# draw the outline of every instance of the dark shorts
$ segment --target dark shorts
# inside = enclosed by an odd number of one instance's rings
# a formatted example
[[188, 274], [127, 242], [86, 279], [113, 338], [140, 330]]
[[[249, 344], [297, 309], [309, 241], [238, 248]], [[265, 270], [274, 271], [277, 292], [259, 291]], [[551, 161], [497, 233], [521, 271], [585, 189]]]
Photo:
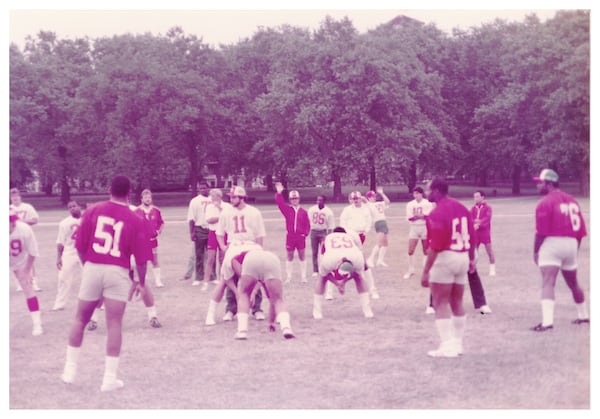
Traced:
[[378, 220], [380, 221], [376, 221], [374, 225], [375, 230], [377, 233], [381, 233], [388, 234], [389, 230], [386, 220]]
[[491, 237], [490, 230], [485, 230], [481, 231], [476, 229], [475, 234], [475, 242], [477, 247], [481, 244], [485, 244], [484, 245], [492, 243], [491, 242]]
[[300, 250], [304, 250], [306, 246], [306, 236], [300, 234], [288, 233], [286, 237], [286, 250], [291, 251], [295, 250], [296, 249]]

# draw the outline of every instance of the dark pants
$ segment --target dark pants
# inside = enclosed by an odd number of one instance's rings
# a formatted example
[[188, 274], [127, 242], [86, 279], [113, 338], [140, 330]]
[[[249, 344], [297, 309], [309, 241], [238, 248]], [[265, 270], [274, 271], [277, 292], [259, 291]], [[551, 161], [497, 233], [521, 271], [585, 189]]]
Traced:
[[[237, 314], [237, 301], [235, 295], [231, 289], [227, 286], [225, 295], [226, 299], [226, 311], [232, 312], [233, 314]], [[251, 307], [251, 311], [253, 315], [254, 314], [259, 311], [261, 311], [262, 295], [262, 290], [259, 288], [255, 296], [254, 303], [253, 307]], [[237, 287], [239, 279], [236, 274], [234, 277], [234, 281]]]
[[318, 272], [318, 263], [319, 243], [322, 243], [324, 239], [327, 234], [327, 230], [312, 230], [310, 235], [312, 254], [313, 272]]
[[204, 277], [204, 271], [205, 257], [209, 231], [208, 228], [204, 228], [199, 226], [195, 226], [194, 230], [195, 238], [195, 257], [196, 259], [195, 263], [196, 271], [196, 281], [202, 281]]
[[476, 270], [472, 273], [468, 273], [468, 278], [470, 291], [473, 299], [474, 308], [477, 309], [484, 305], [487, 305], [485, 294], [482, 283], [477, 271]]

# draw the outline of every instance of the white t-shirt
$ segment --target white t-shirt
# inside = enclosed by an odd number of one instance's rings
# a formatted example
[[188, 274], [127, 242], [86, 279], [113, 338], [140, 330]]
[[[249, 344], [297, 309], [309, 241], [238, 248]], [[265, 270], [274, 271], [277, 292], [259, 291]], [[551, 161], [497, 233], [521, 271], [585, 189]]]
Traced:
[[9, 208], [14, 209], [18, 216], [21, 221], [27, 222], [35, 218], [39, 219], [38, 213], [32, 205], [27, 203], [21, 202], [21, 204], [17, 206], [11, 204]]
[[308, 209], [308, 215], [311, 227], [311, 230], [319, 231], [328, 230], [332, 230], [335, 226], [335, 219], [333, 211], [329, 207], [325, 206], [321, 210], [318, 205], [314, 205]]
[[352, 230], [358, 233], [367, 233], [371, 230], [372, 221], [371, 212], [368, 206], [363, 204], [360, 208], [353, 205], [346, 206], [340, 216], [340, 225], [347, 230]]
[[[206, 207], [205, 215], [205, 219], [208, 220], [212, 218], [220, 218], [221, 213], [231, 208], [232, 208], [231, 204], [222, 201], [220, 204], [220, 208], [213, 203], [209, 203]], [[217, 223], [208, 223], [208, 228], [212, 231], [216, 231], [218, 223], [218, 220]]]
[[198, 195], [190, 201], [187, 218], [188, 222], [193, 220], [196, 226], [208, 228], [208, 224], [206, 221], [206, 208], [211, 202], [211, 198], [202, 195]]
[[232, 243], [237, 240], [249, 240], [254, 241], [258, 238], [266, 236], [266, 232], [263, 218], [261, 212], [256, 208], [246, 204], [243, 209], [232, 207], [221, 212], [216, 230], [216, 236], [224, 236], [226, 232], [228, 242]]
[[58, 235], [56, 240], [56, 244], [62, 244], [64, 248], [63, 255], [76, 255], [77, 253], [75, 246], [75, 237], [81, 221], [81, 218], [75, 218], [71, 215], [64, 219], [59, 223], [58, 230]]
[[[413, 200], [407, 203], [406, 208], [406, 216], [407, 220], [417, 215], [427, 215], [432, 211], [434, 204], [424, 198], [419, 202]], [[419, 220], [410, 221], [408, 222], [414, 225], [425, 225], [425, 219], [417, 219]]]
[[17, 219], [14, 231], [10, 235], [10, 259], [9, 264], [12, 270], [17, 270], [23, 267], [26, 263], [28, 256], [38, 257], [39, 255], [38, 245], [31, 226]]

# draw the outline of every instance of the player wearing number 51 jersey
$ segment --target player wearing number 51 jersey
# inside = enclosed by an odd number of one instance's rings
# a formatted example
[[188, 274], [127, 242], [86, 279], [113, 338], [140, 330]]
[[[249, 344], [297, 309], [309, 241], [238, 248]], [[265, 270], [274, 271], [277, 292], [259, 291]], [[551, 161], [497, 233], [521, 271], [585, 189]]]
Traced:
[[[152, 257], [149, 232], [144, 220], [129, 209], [128, 203], [131, 187], [129, 179], [124, 176], [116, 176], [112, 181], [110, 191], [112, 199], [90, 206], [83, 215], [76, 239], [76, 247], [83, 264], [82, 280], [78, 297], [79, 301], [76, 316], [70, 331], [65, 366], [61, 378], [66, 383], [72, 383], [75, 378], [79, 354], [82, 345], [84, 329], [100, 299], [104, 301], [106, 317], [107, 333], [105, 368], [101, 391], [110, 391], [123, 387], [123, 382], [117, 378], [122, 336], [122, 321], [127, 301], [135, 294], [145, 295], [146, 264]], [[129, 275], [131, 255], [135, 256], [138, 278], [138, 282], [131, 282]]]
[[553, 326], [555, 291], [556, 278], [560, 269], [564, 278], [572, 293], [577, 309], [578, 317], [573, 323], [578, 324], [589, 323], [589, 317], [584, 294], [578, 283], [577, 276], [577, 254], [581, 239], [587, 235], [586, 228], [579, 204], [572, 196], [558, 189], [558, 174], [550, 169], [544, 169], [534, 180], [538, 182], [539, 193], [544, 196], [539, 202], [536, 208], [536, 230], [534, 246], [534, 261], [539, 266], [542, 277], [542, 294], [541, 298], [542, 316], [542, 322], [531, 329], [540, 332], [551, 330]]
[[441, 342], [439, 348], [428, 352], [429, 357], [455, 357], [462, 353], [462, 340], [464, 333], [466, 318], [463, 305], [463, 295], [468, 272], [474, 272], [474, 229], [470, 211], [462, 204], [456, 200], [447, 196], [448, 192], [448, 184], [442, 178], [435, 178], [428, 187], [429, 200], [437, 204], [426, 219], [427, 233], [429, 244], [427, 257], [421, 281], [423, 287], [430, 287], [433, 305], [435, 311], [436, 325]]

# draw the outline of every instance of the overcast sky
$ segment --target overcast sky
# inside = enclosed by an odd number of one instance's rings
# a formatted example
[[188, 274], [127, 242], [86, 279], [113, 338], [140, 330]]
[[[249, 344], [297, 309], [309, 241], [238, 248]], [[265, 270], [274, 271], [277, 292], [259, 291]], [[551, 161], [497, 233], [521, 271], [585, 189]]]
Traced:
[[[464, 29], [490, 22], [497, 18], [522, 22], [525, 16], [534, 13], [543, 21], [554, 16], [557, 9], [586, 8], [586, 1], [516, 1], [490, 2], [454, 1], [450, 3], [422, 0], [417, 2], [373, 0], [369, 1], [284, 1], [257, 0], [246, 2], [222, 0], [213, 3], [212, 10], [202, 9], [201, 2], [173, 0], [161, 1], [132, 2], [128, 0], [95, 2], [54, 1], [50, 2], [9, 0], [8, 16], [9, 20], [8, 40], [22, 47], [26, 36], [34, 36], [41, 30], [48, 30], [56, 33], [60, 39], [87, 36], [91, 38], [127, 33], [139, 34], [149, 32], [155, 35], [166, 34], [167, 30], [175, 26], [181, 26], [185, 33], [201, 37], [205, 43], [213, 46], [236, 43], [240, 40], [252, 36], [260, 26], [274, 27], [285, 23], [316, 30], [327, 14], [338, 20], [347, 15], [361, 34], [402, 14], [429, 23], [433, 23], [440, 29], [448, 32], [457, 27]], [[415, 4], [421, 6], [420, 10], [415, 8]], [[482, 10], [484, 3], [487, 10]], [[139, 8], [142, 3], [144, 10]]]

